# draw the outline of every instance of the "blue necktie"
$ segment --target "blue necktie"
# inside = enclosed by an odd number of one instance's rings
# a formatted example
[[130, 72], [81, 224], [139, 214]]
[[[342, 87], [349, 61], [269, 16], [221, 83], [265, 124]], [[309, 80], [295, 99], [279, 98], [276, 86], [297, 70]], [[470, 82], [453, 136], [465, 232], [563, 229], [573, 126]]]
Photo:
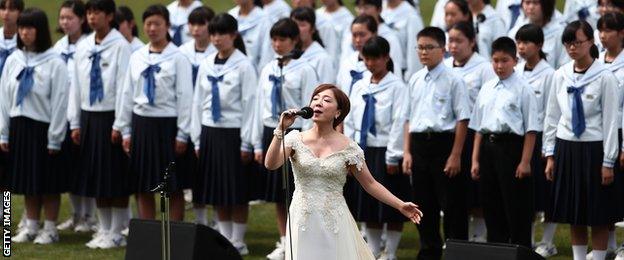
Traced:
[[360, 134], [360, 141], [359, 143], [362, 149], [365, 149], [367, 146], [367, 135], [369, 132], [376, 136], [375, 117], [375, 106], [376, 100], [372, 94], [364, 94], [362, 96], [366, 104], [363, 115]]
[[71, 52], [69, 53], [61, 53], [61, 55], [65, 63], [69, 63], [68, 62], [69, 59], [73, 59], [73, 54], [75, 53]]
[[585, 119], [583, 105], [581, 95], [584, 91], [584, 87], [578, 88], [572, 87], [567, 87], [567, 93], [573, 94], [572, 113], [572, 128], [574, 135], [579, 139], [581, 135], [585, 130], [586, 126], [585, 123]]
[[0, 48], [0, 73], [2, 72], [5, 62], [8, 57], [13, 51], [15, 49], [6, 49]]
[[280, 113], [283, 107], [281, 96], [281, 90], [282, 82], [281, 77], [277, 77], [274, 75], [270, 75], [269, 80], [273, 82], [273, 85], [271, 93], [272, 111], [272, 115], [275, 119], [279, 118]]
[[155, 91], [156, 84], [155, 79], [155, 75], [153, 74], [160, 72], [161, 69], [159, 65], [150, 65], [140, 74], [145, 78], [143, 90], [148, 99], [150, 105], [154, 105]]
[[509, 29], [513, 28], [520, 14], [521, 5], [519, 4], [513, 4], [508, 7], [511, 13], [511, 21], [509, 27]]
[[30, 92], [34, 84], [33, 73], [34, 75], [34, 67], [24, 67], [17, 77], [17, 80], [19, 80], [19, 84], [18, 89], [16, 101], [17, 106], [21, 105], [21, 104], [24, 99]]
[[192, 83], [193, 89], [194, 89], [196, 82], [199, 66], [197, 65], [192, 65]]
[[180, 46], [182, 43], [182, 33], [183, 25], [173, 25], [172, 28], [174, 32], [172, 39], [172, 41], [176, 46]]
[[586, 20], [587, 16], [588, 18], [590, 14], [588, 8], [586, 7], [584, 7], [578, 11], [578, 14], [579, 20]]
[[101, 52], [93, 52], [90, 57], [92, 61], [91, 69], [90, 74], [90, 105], [93, 105], [96, 101], [100, 101], [103, 99], [104, 93], [103, 81], [102, 81], [100, 64], [101, 56]]
[[358, 81], [362, 79], [363, 77], [363, 72], [364, 71], [360, 72], [354, 70], [351, 70], [350, 73], [351, 78], [352, 78], [350, 87], [348, 95], [349, 93], [349, 96], [351, 92], [354, 84]]
[[396, 30], [395, 26], [394, 28], [394, 23], [388, 23], [387, 25], [392, 29]]
[[217, 122], [221, 117], [220, 95], [219, 93], [218, 82], [222, 82], [224, 78], [222, 74], [221, 76], [217, 77], [209, 76], [207, 77], [210, 82], [211, 82], [212, 98], [211, 100], [212, 104], [212, 117], [214, 122]]

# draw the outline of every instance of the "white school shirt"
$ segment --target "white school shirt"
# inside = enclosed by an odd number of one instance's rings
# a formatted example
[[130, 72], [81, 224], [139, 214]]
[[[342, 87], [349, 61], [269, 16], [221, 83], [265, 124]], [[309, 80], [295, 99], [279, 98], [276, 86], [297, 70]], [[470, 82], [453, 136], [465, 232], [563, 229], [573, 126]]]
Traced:
[[448, 2], [448, 0], [437, 0], [437, 1], [434, 7], [433, 13], [431, 18], [430, 25], [431, 26], [437, 27], [445, 31], [447, 26], [445, 20], [444, 21], [445, 15], [445, 9], [444, 11], [445, 6]]
[[[395, 32], [399, 39], [403, 59], [400, 65], [405, 72], [403, 76], [404, 81], [407, 82], [413, 73], [414, 73], [422, 68], [417, 52], [417, 33], [425, 27], [422, 20], [415, 8], [405, 1], [403, 1], [399, 6], [393, 9], [387, 8], [382, 9], [381, 17], [383, 18], [385, 24]], [[394, 63], [396, 67], [398, 64]]]
[[268, 4], [264, 4], [262, 8], [271, 20], [271, 24], [273, 24], [282, 18], [290, 18], [291, 8], [285, 1], [281, 0], [273, 0], [272, 2]]
[[[71, 91], [72, 95], [69, 100], [72, 111], [68, 111], [68, 116], [70, 120], [70, 129], [75, 129], [80, 128], [80, 114], [81, 110], [94, 112], [113, 111], [117, 110], [117, 97], [120, 97], [123, 84], [132, 52], [129, 44], [125, 38], [115, 29], [111, 29], [99, 45], [95, 43], [95, 32], [89, 35], [77, 45], [74, 57], [74, 74], [70, 80], [74, 81], [71, 85], [74, 89]], [[101, 57], [100, 64], [104, 95], [102, 100], [94, 103], [90, 105], [90, 73], [92, 65], [92, 60], [90, 57], [93, 52], [101, 52]]]
[[[66, 131], [66, 124], [68, 85], [68, 78], [67, 67], [53, 47], [42, 53], [23, 52], [22, 50], [15, 50], [7, 59], [3, 72], [3, 79], [0, 83], [0, 143], [9, 143], [10, 118], [23, 116], [41, 122], [49, 123], [47, 138], [48, 138], [48, 149], [60, 150]], [[33, 79], [34, 83], [31, 90], [24, 98], [19, 107], [16, 102], [20, 81], [16, 78], [26, 66], [34, 68]]]
[[[556, 138], [576, 142], [603, 141], [604, 153], [603, 166], [611, 168], [618, 157], [618, 137], [619, 121], [617, 108], [619, 99], [618, 82], [614, 75], [600, 62], [594, 62], [584, 74], [574, 73], [574, 61], [571, 61], [556, 71], [554, 77], [545, 117], [544, 130], [544, 146], [545, 156], [553, 156]], [[573, 95], [567, 92], [567, 87], [585, 87], [581, 97], [584, 111], [586, 129], [578, 139], [572, 131], [572, 113]]]
[[[561, 40], [562, 34], [564, 29], [564, 25], [554, 16], [549, 23], [542, 28], [544, 35], [544, 43], [542, 47], [542, 51], [546, 54], [547, 62], [555, 69], [557, 69], [564, 64], [570, 61], [570, 59]], [[513, 29], [509, 31], [508, 36], [515, 40], [515, 36], [518, 30], [524, 25], [528, 24], [529, 22], [528, 18], [524, 18], [518, 21]]]
[[179, 1], [174, 1], [168, 5], [167, 8], [169, 12], [171, 25], [170, 34], [172, 38], [176, 31], [172, 29], [175, 26], [182, 26], [181, 36], [182, 44], [192, 39], [188, 26], [188, 18], [191, 12], [195, 9], [199, 7], [203, 6], [202, 1], [194, 1], [187, 7], [183, 7], [179, 5]]
[[525, 79], [526, 81], [533, 90], [537, 103], [538, 119], [539, 125], [538, 132], [543, 132], [544, 116], [546, 109], [548, 98], [553, 81], [553, 77], [555, 71], [545, 60], [541, 59], [532, 71], [526, 71], [525, 68], [526, 62], [522, 62], [518, 63], [515, 69], [519, 76]]
[[325, 38], [329, 37], [322, 34], [332, 35], [329, 33], [324, 33], [319, 29], [319, 33], [330, 55], [336, 59], [335, 64], [338, 65], [340, 61], [341, 53], [346, 50], [342, 50], [341, 42], [345, 34], [351, 34], [351, 24], [355, 17], [346, 7], [342, 6], [332, 13], [328, 12], [324, 6], [323, 6], [314, 11], [316, 12], [317, 28], [319, 28], [326, 23], [329, 23], [329, 27], [333, 28], [335, 37], [334, 42], [330, 42]]
[[335, 29], [331, 21], [326, 17], [317, 15], [315, 27], [323, 43], [324, 48], [332, 59], [335, 67], [337, 67], [340, 61], [341, 43], [342, 38], [340, 34]]
[[469, 124], [469, 128], [483, 134], [496, 133], [510, 133], [522, 136], [529, 132], [541, 130], [538, 119], [537, 101], [532, 88], [528, 84], [516, 71], [506, 79], [502, 80], [498, 78], [490, 80], [483, 85], [474, 106]]
[[[496, 11], [503, 20], [505, 23], [505, 28], [507, 31], [514, 27], [516, 23], [522, 19], [523, 15], [523, 11], [521, 5], [522, 0], [497, 0], [496, 6], [495, 9]], [[512, 20], [512, 14], [510, 6], [518, 5], [519, 11], [518, 9], [519, 13], [518, 16], [514, 24], [511, 24]]]
[[[259, 78], [259, 84], [257, 96], [256, 119], [255, 118], [254, 140], [262, 140], [262, 133], [264, 126], [274, 128], [278, 126], [279, 120], [279, 114], [277, 118], [273, 117], [272, 110], [271, 94], [273, 87], [273, 82], [269, 80], [269, 76], [273, 75], [280, 78], [283, 74], [281, 87], [281, 100], [285, 107], [280, 110], [280, 114], [286, 109], [298, 109], [305, 106], [309, 106], [313, 91], [317, 87], [318, 83], [316, 75], [313, 68], [304, 60], [300, 59], [296, 60], [291, 60], [283, 69], [282, 75], [276, 61], [272, 61], [263, 68]], [[297, 118], [291, 128], [301, 128], [305, 130], [311, 128], [311, 120], [304, 120]], [[255, 151], [261, 151], [262, 147], [261, 142], [254, 142]]]
[[334, 65], [334, 61], [327, 52], [318, 42], [314, 41], [304, 52], [300, 58], [307, 61], [312, 67], [315, 70], [319, 84], [334, 84], [336, 81], [336, 70]]
[[185, 56], [187, 57], [192, 66], [192, 70], [199, 70], [200, 63], [209, 56], [217, 52], [217, 49], [210, 43], [204, 52], [197, 52], [195, 48], [195, 40], [193, 39], [178, 47], [179, 51]]
[[366, 105], [363, 95], [372, 94], [375, 99], [375, 120], [376, 136], [371, 133], [366, 133], [367, 147], [386, 147], [385, 159], [388, 165], [397, 165], [403, 156], [403, 142], [404, 122], [403, 113], [404, 107], [408, 101], [407, 89], [403, 81], [389, 71], [379, 83], [371, 83], [371, 74], [367, 75], [364, 79], [355, 84], [350, 96], [351, 109], [344, 122], [344, 134], [357, 142], [360, 141], [362, 121]]
[[[605, 60], [606, 51], [600, 53], [599, 57], [599, 61], [603, 63], [606, 68], [614, 74], [619, 83], [618, 88], [620, 100], [618, 107], [618, 118], [622, 120], [623, 115], [624, 103], [624, 52], [620, 52], [616, 58], [612, 63], [606, 63]], [[617, 125], [621, 128], [622, 128], [622, 125]]]
[[[4, 27], [0, 27], [0, 49], [3, 49], [12, 51], [16, 49], [17, 47], [17, 32], [14, 34], [12, 38], [5, 38], [4, 33]], [[0, 77], [1, 79], [1, 74]]]
[[579, 13], [583, 10], [583, 12], [587, 12], [588, 16], [587, 15], [586, 21], [596, 30], [597, 22], [601, 15], [598, 12], [598, 1], [594, 0], [566, 0], [565, 3], [563, 13], [563, 20], [566, 24], [580, 19]]
[[485, 16], [485, 20], [482, 22], [478, 22], [477, 15], [473, 15], [473, 22], [476, 29], [478, 26], [477, 40], [477, 44], [479, 49], [479, 53], [483, 54], [485, 58], [486, 57], [491, 57], [491, 46], [494, 41], [500, 37], [505, 36], [508, 30], [505, 26], [504, 20], [496, 12], [492, 6], [488, 4], [484, 8], [481, 13]]
[[145, 44], [137, 37], [133, 37], [133, 39], [130, 43], [131, 49], [132, 52], [136, 51], [143, 47]]
[[470, 109], [463, 80], [450, 69], [444, 63], [440, 63], [434, 68], [430, 70], [426, 67], [422, 69], [412, 76], [408, 84], [409, 99], [404, 111], [404, 117], [408, 120], [410, 133], [443, 132], [454, 132], [457, 121], [466, 120], [470, 118]]
[[468, 105], [471, 112], [477, 97], [482, 86], [488, 81], [497, 77], [490, 62], [478, 53], [473, 53], [473, 54], [463, 67], [454, 67], [453, 64], [454, 59], [451, 57], [447, 58], [444, 62], [446, 66], [452, 70], [456, 75], [462, 78], [468, 94]]
[[[86, 38], [86, 35], [82, 35], [75, 43], [69, 43], [69, 37], [66, 35], [56, 42], [54, 46], [54, 49], [63, 60], [64, 55], [68, 57], [67, 60], [66, 65], [68, 76], [68, 86], [67, 91], [68, 93], [68, 97], [72, 97], [74, 89], [71, 85], [72, 81], [71, 77], [75, 77], [75, 68], [73, 55], [74, 55], [76, 49], [76, 45], [82, 40]], [[68, 102], [67, 113], [67, 118], [68, 122], [72, 119], [68, 116], [70, 115], [70, 111], [74, 111], [76, 108], [71, 106], [77, 106], [76, 102]]]
[[[178, 130], [176, 140], [186, 142], [189, 136], [192, 98], [193, 94], [191, 65], [187, 58], [182, 55], [176, 46], [171, 41], [160, 54], [149, 52], [150, 44], [133, 53], [123, 85], [123, 92], [119, 99], [119, 110], [112, 128], [123, 133], [124, 138], [130, 137], [133, 113], [145, 117], [177, 117], [177, 124]], [[149, 104], [149, 100], [144, 91], [145, 78], [142, 74], [149, 65], [160, 65], [160, 72], [154, 73], [155, 83], [155, 92], [153, 104]]]
[[[200, 149], [200, 138], [202, 126], [221, 128], [239, 128], [241, 140], [241, 151], [253, 151], [252, 133], [253, 129], [253, 118], [256, 102], [255, 100], [257, 89], [258, 80], [255, 68], [243, 53], [236, 49], [222, 66], [215, 66], [215, 59], [218, 53], [213, 53], [205, 59], [201, 61], [193, 99], [191, 127], [191, 137], [197, 151]], [[223, 80], [218, 83], [221, 118], [215, 122], [212, 115], [212, 82], [208, 80], [208, 75], [217, 78], [223, 76]]]
[[348, 95], [350, 94], [352, 87], [352, 82], [351, 71], [359, 72], [363, 73], [363, 77], [370, 73], [362, 60], [359, 59], [359, 52], [355, 51], [350, 56], [345, 59], [342, 59], [340, 65], [336, 81], [336, 85], [345, 93]]
[[228, 12], [228, 13], [238, 20], [238, 29], [243, 39], [247, 55], [255, 66], [257, 70], [261, 70], [264, 66], [274, 58], [274, 52], [271, 46], [270, 30], [272, 25], [270, 21], [270, 17], [260, 8], [256, 7], [245, 17], [239, 15], [240, 7], [236, 6]]

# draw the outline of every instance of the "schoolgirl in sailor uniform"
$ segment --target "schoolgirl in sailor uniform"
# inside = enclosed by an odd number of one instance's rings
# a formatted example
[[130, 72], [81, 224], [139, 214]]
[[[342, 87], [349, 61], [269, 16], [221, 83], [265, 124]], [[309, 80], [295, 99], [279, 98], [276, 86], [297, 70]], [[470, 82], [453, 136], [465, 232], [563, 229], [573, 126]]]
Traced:
[[[598, 2], [598, 6], [597, 10], [598, 12], [598, 16], [601, 17], [608, 13], [614, 12], [617, 13], [624, 13], [624, 1], [614, 0], [599, 0]], [[605, 50], [604, 46], [603, 46], [601, 41], [596, 41], [595, 43], [597, 46], [600, 52], [604, 52]], [[598, 26], [597, 26], [595, 31], [594, 32], [594, 38], [596, 39], [600, 39], [600, 31]]]
[[336, 80], [336, 72], [333, 59], [324, 48], [324, 43], [321, 39], [315, 25], [316, 16], [314, 10], [311, 8], [301, 7], [293, 10], [291, 17], [299, 26], [301, 45], [303, 51], [304, 51], [300, 59], [306, 60], [314, 69], [317, 75], [318, 82], [322, 84], [334, 84]]
[[187, 42], [192, 39], [188, 26], [188, 18], [190, 14], [194, 9], [203, 6], [202, 2], [197, 0], [176, 0], [171, 3], [167, 6], [170, 16], [170, 34], [173, 42], [177, 47]]
[[[25, 228], [12, 238], [12, 242], [34, 242], [40, 244], [47, 244], [58, 242], [58, 234], [55, 223], [58, 217], [60, 201], [60, 194], [65, 188], [65, 173], [59, 169], [63, 162], [60, 157], [61, 145], [65, 137], [67, 109], [68, 76], [66, 66], [52, 46], [47, 17], [41, 9], [29, 8], [20, 13], [17, 23], [19, 34], [17, 49], [7, 59], [2, 73], [4, 78], [0, 83], [0, 148], [8, 154], [8, 173], [11, 177], [8, 190], [16, 194], [25, 195], [27, 220]], [[45, 207], [44, 229], [38, 233], [40, 210]]]
[[253, 0], [237, 0], [237, 6], [227, 12], [237, 19], [239, 32], [243, 38], [246, 47], [247, 55], [252, 61], [258, 71], [259, 71], [274, 58], [274, 53], [271, 47], [271, 41], [268, 37], [271, 26], [270, 17], [259, 7], [253, 5]]
[[[255, 151], [266, 151], [273, 137], [273, 130], [278, 127], [279, 115], [288, 108], [299, 108], [308, 105], [308, 100], [318, 83], [315, 71], [304, 59], [288, 60], [284, 66], [281, 75], [277, 59], [271, 62], [265, 66], [260, 74], [257, 101], [254, 135], [253, 142]], [[287, 246], [283, 242], [286, 231], [286, 213], [284, 192], [282, 188], [282, 178], [281, 169], [265, 173], [265, 187], [262, 197], [266, 202], [276, 202], [277, 220], [280, 235], [280, 243], [273, 253], [279, 254], [284, 251], [283, 246]], [[271, 39], [274, 51], [281, 56], [289, 53], [294, 50], [299, 40], [299, 31], [297, 23], [286, 17], [274, 24], [270, 32]], [[293, 124], [292, 129], [309, 129], [311, 122], [299, 119]], [[262, 163], [262, 158], [255, 157], [258, 163]], [[293, 182], [290, 187], [294, 187]]]
[[144, 44], [138, 37], [138, 29], [135, 21], [133, 12], [129, 7], [125, 6], [118, 6], [115, 17], [118, 26], [118, 30], [126, 39], [130, 44], [132, 52], [137, 50], [144, 46]]
[[218, 50], [210, 43], [210, 37], [208, 31], [209, 22], [214, 17], [214, 13], [210, 8], [201, 6], [192, 11], [188, 19], [189, 31], [193, 38], [181, 46], [179, 48], [180, 52], [187, 57], [192, 65], [192, 82], [194, 88], [196, 81], [200, 63], [207, 57], [213, 54]]
[[622, 218], [618, 214], [619, 205], [612, 205], [612, 200], [617, 194], [619, 187], [613, 184], [613, 168], [619, 154], [617, 139], [620, 120], [618, 116], [619, 97], [618, 80], [601, 62], [596, 60], [599, 56], [598, 49], [593, 43], [593, 29], [586, 21], [576, 21], [567, 25], [561, 38], [573, 62], [568, 63], [556, 71], [554, 77], [545, 117], [544, 132], [544, 151], [547, 158], [546, 173], [547, 179], [553, 181], [553, 188], [546, 218], [559, 223], [569, 223], [571, 227], [571, 234], [575, 242], [572, 246], [575, 259], [585, 258], [587, 247], [587, 226], [592, 227], [593, 259], [604, 259], [607, 247], [608, 227]]
[[[393, 65], [389, 57], [390, 49], [389, 43], [381, 37], [375, 36], [368, 40], [362, 50], [362, 55], [371, 73], [355, 84], [350, 96], [351, 112], [347, 116], [344, 123], [344, 134], [357, 142], [363, 150], [372, 174], [376, 180], [386, 187], [394, 194], [404, 200], [410, 201], [412, 196], [409, 176], [402, 173], [400, 169], [403, 145], [403, 110], [407, 100], [407, 89], [402, 80], [390, 72]], [[349, 178], [354, 192], [344, 199], [352, 200], [346, 204], [353, 206], [350, 209], [356, 221], [361, 222], [366, 222], [366, 236], [373, 254], [380, 255], [381, 236], [384, 222], [388, 224], [386, 251], [387, 256], [391, 259], [396, 258], [396, 250], [400, 241], [403, 224], [407, 219], [395, 210], [381, 204], [369, 195], [353, 178]]]
[[352, 43], [356, 51], [351, 54], [346, 58], [341, 60], [336, 81], [339, 88], [348, 95], [350, 95], [353, 85], [364, 77], [369, 72], [360, 56], [360, 52], [366, 41], [371, 38], [377, 35], [377, 23], [373, 17], [368, 15], [362, 15], [357, 17], [353, 20], [350, 32], [353, 34], [352, 39]]
[[130, 168], [135, 184], [132, 190], [137, 193], [139, 204], [139, 217], [146, 219], [154, 219], [155, 215], [154, 195], [150, 191], [160, 183], [164, 172], [170, 162], [175, 161], [177, 170], [170, 178], [169, 188], [173, 191], [171, 198], [171, 219], [183, 220], [184, 202], [181, 189], [190, 188], [192, 179], [187, 170], [188, 165], [181, 165], [180, 160], [187, 156], [187, 143], [189, 135], [192, 93], [192, 66], [188, 60], [171, 41], [166, 31], [169, 26], [168, 12], [163, 5], [152, 5], [143, 12], [144, 28], [150, 38], [149, 44], [132, 54], [123, 86], [122, 96], [119, 101], [119, 112], [112, 129], [123, 132], [123, 147], [130, 157]]
[[507, 31], [507, 27], [505, 27], [505, 22], [490, 4], [490, 0], [476, 0], [474, 1], [468, 1], [469, 6], [473, 16], [472, 20], [474, 25], [477, 36], [477, 45], [481, 53], [488, 55], [491, 53], [491, 45], [493, 41], [502, 36], [505, 36]]
[[[342, 0], [321, 0], [322, 6], [315, 11], [317, 23], [316, 27], [319, 29], [320, 35], [330, 55], [335, 58], [335, 65], [338, 66], [341, 60], [340, 58], [343, 51], [341, 48], [341, 42], [345, 34], [350, 34], [350, 26], [355, 17], [343, 4]], [[332, 29], [333, 33], [329, 31], [327, 32], [323, 29], [326, 27]]]
[[80, 171], [74, 192], [79, 195], [95, 198], [98, 207], [99, 231], [86, 245], [90, 248], [109, 248], [123, 246], [125, 242], [120, 232], [127, 226], [128, 196], [131, 194], [127, 169], [127, 156], [123, 153], [120, 134], [111, 130], [118, 111], [116, 106], [131, 52], [130, 46], [124, 37], [112, 25], [116, 9], [113, 0], [91, 0], [86, 4], [87, 16], [94, 16], [89, 20], [89, 25], [94, 32], [77, 44], [74, 56], [74, 64], [71, 87], [72, 87], [68, 114], [70, 119], [71, 136], [74, 143], [80, 145]]
[[286, 18], [290, 16], [291, 11], [291, 7], [283, 0], [262, 0], [262, 9], [268, 16], [271, 20], [271, 23], [275, 23], [278, 20], [282, 18]]
[[410, 1], [404, 0], [391, 0], [384, 2], [387, 4], [382, 8], [381, 16], [386, 24], [395, 31], [399, 39], [403, 56], [404, 58], [401, 67], [403, 74], [403, 78], [405, 82], [409, 81], [411, 75], [422, 68], [422, 65], [418, 59], [416, 44], [417, 33], [424, 28], [423, 22], [419, 12], [415, 10], [416, 8]]

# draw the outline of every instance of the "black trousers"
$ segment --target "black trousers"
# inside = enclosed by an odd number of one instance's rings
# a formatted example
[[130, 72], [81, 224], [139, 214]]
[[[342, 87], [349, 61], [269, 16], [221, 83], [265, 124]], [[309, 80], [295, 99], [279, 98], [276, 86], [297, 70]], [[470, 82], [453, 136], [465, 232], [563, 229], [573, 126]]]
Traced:
[[417, 259], [441, 259], [443, 242], [440, 232], [440, 210], [444, 212], [443, 224], [445, 238], [467, 240], [468, 236], [468, 222], [467, 205], [465, 196], [469, 177], [462, 173], [449, 179], [443, 172], [447, 160], [452, 150], [454, 138], [454, 133], [411, 133], [410, 149], [413, 160], [412, 172], [414, 196], [416, 202], [425, 216], [417, 227], [420, 235], [421, 248]]
[[487, 231], [487, 242], [493, 242], [518, 244], [531, 248], [531, 229], [534, 216], [534, 185], [533, 176], [521, 179], [515, 177], [516, 168], [521, 161], [524, 137], [511, 134], [485, 134], [482, 138], [479, 162], [480, 166], [480, 189]]

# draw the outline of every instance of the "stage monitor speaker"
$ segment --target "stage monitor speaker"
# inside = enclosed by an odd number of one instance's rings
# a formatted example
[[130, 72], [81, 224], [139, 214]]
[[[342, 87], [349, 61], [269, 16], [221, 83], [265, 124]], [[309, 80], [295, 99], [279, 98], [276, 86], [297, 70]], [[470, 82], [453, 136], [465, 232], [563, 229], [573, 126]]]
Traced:
[[472, 242], [457, 240], [446, 240], [446, 247], [444, 251], [444, 260], [454, 260], [458, 259], [465, 260], [479, 260], [483, 259], [490, 260], [543, 260], [544, 258], [530, 249], [520, 245], [496, 243], [488, 243]]
[[[207, 226], [191, 223], [171, 221], [171, 260], [219, 259], [238, 260], [242, 259], [238, 252], [227, 239], [216, 231]], [[162, 259], [161, 234], [161, 222], [158, 220], [149, 220], [131, 219], [125, 258], [127, 260], [157, 260]]]

